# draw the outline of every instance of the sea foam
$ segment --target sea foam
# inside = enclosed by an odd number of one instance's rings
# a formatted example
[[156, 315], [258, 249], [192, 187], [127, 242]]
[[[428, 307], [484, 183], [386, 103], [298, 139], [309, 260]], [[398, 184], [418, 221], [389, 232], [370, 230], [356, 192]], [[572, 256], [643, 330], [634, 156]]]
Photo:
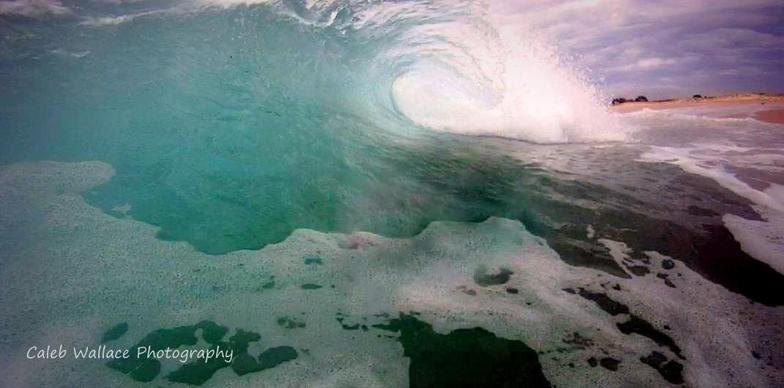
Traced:
[[544, 38], [508, 20], [495, 17], [491, 8], [477, 20], [469, 18], [439, 25], [418, 33], [440, 36], [439, 45], [429, 48], [442, 54], [435, 58], [424, 52], [422, 58], [396, 79], [393, 85], [393, 93], [396, 105], [404, 115], [416, 123], [436, 130], [473, 135], [485, 135], [513, 138], [542, 143], [605, 141], [618, 141], [626, 139], [626, 132], [616, 119], [608, 113], [602, 96], [571, 61], [558, 53]]

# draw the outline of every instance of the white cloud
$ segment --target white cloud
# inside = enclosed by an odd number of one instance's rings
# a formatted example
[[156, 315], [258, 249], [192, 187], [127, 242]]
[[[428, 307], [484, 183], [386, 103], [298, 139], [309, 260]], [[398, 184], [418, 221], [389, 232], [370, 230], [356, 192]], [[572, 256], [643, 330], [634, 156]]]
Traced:
[[669, 58], [664, 58], [653, 57], [649, 58], [645, 58], [638, 60], [635, 64], [637, 68], [642, 69], [651, 69], [658, 68], [664, 66], [673, 64], [677, 62], [675, 59]]

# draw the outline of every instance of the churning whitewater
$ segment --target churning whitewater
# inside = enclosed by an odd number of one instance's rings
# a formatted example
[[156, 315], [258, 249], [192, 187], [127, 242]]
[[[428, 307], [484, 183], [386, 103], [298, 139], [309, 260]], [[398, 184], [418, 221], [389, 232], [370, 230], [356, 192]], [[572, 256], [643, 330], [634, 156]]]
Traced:
[[[782, 255], [784, 137], [779, 125], [691, 110], [675, 113], [646, 110], [621, 117], [606, 110], [606, 98], [575, 59], [558, 52], [557, 45], [498, 9], [499, 2], [426, 1], [149, 1], [122, 5], [86, 2], [66, 17], [45, 23], [29, 20], [0, 24], [0, 95], [0, 335], [0, 386], [156, 386], [169, 383], [216, 386], [578, 386], [776, 386], [783, 380], [784, 262]], [[129, 358], [89, 362], [72, 358], [27, 360], [25, 353], [48, 346], [131, 349]], [[233, 357], [189, 360], [133, 356], [140, 347], [154, 354], [226, 351]]]

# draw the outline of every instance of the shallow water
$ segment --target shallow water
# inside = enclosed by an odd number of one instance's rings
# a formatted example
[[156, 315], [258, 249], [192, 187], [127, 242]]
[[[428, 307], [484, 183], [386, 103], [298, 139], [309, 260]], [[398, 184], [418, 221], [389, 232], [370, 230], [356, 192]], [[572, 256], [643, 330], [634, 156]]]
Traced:
[[[86, 3], [77, 17], [53, 21], [9, 19], [0, 24], [0, 106], [0, 312], [0, 380], [4, 386], [161, 384], [167, 381], [218, 386], [275, 385], [441, 386], [458, 384], [656, 386], [669, 383], [693, 386], [780, 386], [783, 377], [784, 263], [782, 256], [784, 141], [782, 126], [745, 119], [718, 118], [710, 111], [689, 110], [612, 115], [596, 103], [601, 94], [543, 44], [494, 23], [492, 11], [465, 4], [411, 2], [373, 4], [275, 2], [267, 4], [219, 6], [156, 2], [120, 8]], [[120, 350], [141, 344], [182, 349], [232, 348], [239, 357], [234, 362], [184, 365], [175, 360], [124, 364], [95, 360], [27, 360], [24, 354], [30, 346], [97, 346], [102, 342]]]

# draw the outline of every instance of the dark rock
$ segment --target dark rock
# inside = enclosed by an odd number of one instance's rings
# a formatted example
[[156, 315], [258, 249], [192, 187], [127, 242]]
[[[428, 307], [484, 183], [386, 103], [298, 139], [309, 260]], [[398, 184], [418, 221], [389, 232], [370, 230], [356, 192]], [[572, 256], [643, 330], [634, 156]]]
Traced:
[[661, 263], [663, 269], [668, 270], [669, 270], [675, 267], [673, 260], [669, 259], [663, 259]]

